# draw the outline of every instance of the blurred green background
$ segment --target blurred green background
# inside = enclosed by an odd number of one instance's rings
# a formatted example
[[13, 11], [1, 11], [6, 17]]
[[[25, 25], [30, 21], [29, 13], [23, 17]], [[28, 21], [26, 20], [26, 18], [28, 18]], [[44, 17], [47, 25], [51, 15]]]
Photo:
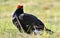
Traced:
[[[18, 34], [20, 33], [18, 30], [13, 24], [12, 21], [12, 16], [17, 7], [18, 3], [19, 3], [24, 6], [24, 12], [27, 13], [35, 15], [38, 19], [42, 20], [42, 21], [48, 29], [50, 29], [55, 32], [54, 33], [53, 35], [46, 34], [48, 35], [45, 34], [41, 35], [42, 38], [60, 38], [60, 33], [59, 35], [60, 31], [60, 0], [0, 0], [0, 38], [28, 38], [27, 36], [28, 36], [29, 35], [25, 34], [26, 36], [22, 36]], [[33, 38], [37, 38], [33, 35], [31, 36], [29, 36], [29, 38]], [[22, 35], [24, 35], [23, 33]], [[38, 36], [40, 37], [40, 35]], [[44, 37], [42, 37], [42, 36], [43, 36]]]

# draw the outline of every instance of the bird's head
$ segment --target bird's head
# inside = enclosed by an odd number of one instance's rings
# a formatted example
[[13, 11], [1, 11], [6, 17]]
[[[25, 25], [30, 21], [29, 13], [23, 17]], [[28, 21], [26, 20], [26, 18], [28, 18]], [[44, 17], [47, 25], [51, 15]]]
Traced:
[[23, 5], [20, 5], [19, 2], [17, 8], [19, 9], [23, 8]]
[[16, 11], [15, 12], [18, 16], [23, 13], [24, 13], [23, 9], [23, 5], [18, 4], [17, 7]]

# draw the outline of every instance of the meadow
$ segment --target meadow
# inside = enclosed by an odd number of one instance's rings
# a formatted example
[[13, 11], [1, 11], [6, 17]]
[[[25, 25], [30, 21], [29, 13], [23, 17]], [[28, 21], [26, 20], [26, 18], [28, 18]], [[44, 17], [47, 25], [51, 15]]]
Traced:
[[[0, 38], [60, 38], [60, 0], [0, 0]], [[44, 31], [41, 36], [39, 33], [38, 35], [34, 35], [34, 34], [29, 35], [25, 33], [20, 33], [18, 29], [16, 28], [12, 22], [12, 16], [17, 7], [18, 3], [19, 3], [24, 6], [24, 12], [27, 13], [35, 15], [38, 19], [42, 20], [42, 21], [48, 29], [50, 29], [55, 32], [51, 35], [47, 33]]]

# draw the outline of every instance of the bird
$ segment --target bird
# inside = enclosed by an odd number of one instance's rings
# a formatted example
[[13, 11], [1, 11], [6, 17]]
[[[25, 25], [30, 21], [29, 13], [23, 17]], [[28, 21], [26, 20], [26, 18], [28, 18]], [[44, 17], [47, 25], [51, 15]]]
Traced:
[[12, 16], [12, 20], [13, 24], [17, 27], [20, 32], [21, 32], [21, 27], [23, 29], [25, 33], [30, 34], [33, 32], [38, 33], [36, 32], [41, 31], [45, 29], [45, 30], [53, 33], [53, 31], [51, 31], [51, 30], [46, 28], [43, 22], [40, 20], [35, 16], [34, 15], [25, 13], [23, 9], [23, 5], [20, 5], [20, 3], [17, 7], [17, 9], [15, 11]]

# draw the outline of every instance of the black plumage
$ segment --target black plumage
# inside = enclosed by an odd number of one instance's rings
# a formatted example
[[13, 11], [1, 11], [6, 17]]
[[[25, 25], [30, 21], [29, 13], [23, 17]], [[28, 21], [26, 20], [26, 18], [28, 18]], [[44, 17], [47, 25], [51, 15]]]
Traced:
[[18, 7], [15, 12], [14, 11], [12, 22], [13, 20], [13, 24], [15, 24], [15, 25], [19, 30], [20, 32], [21, 30], [21, 26], [25, 32], [29, 34], [35, 30], [36, 29], [40, 31], [40, 30], [44, 30], [45, 27], [46, 31], [52, 31], [48, 29], [47, 29], [42, 21], [40, 20], [35, 16], [31, 14], [24, 13], [23, 8], [23, 6], [18, 5]]

